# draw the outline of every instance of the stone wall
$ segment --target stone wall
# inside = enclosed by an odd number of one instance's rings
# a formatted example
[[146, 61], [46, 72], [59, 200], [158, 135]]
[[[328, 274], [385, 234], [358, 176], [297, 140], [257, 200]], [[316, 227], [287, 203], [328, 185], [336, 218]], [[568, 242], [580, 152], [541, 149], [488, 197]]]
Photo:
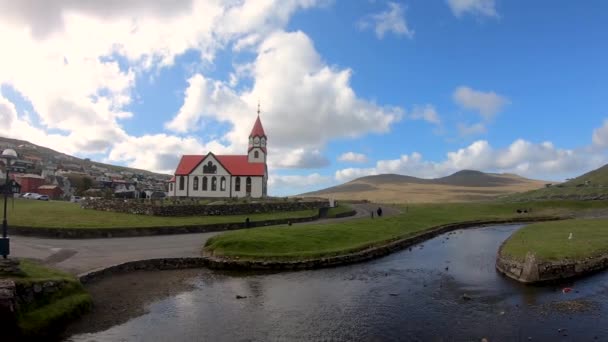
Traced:
[[83, 208], [105, 211], [109, 211], [143, 215], [166, 216], [211, 216], [242, 215], [277, 212], [306, 210], [322, 208], [329, 206], [329, 202], [325, 200], [305, 201], [274, 201], [243, 203], [209, 204], [205, 205], [184, 203], [180, 204], [174, 204], [170, 201], [162, 202], [153, 202], [141, 200], [103, 199], [86, 200], [81, 204]]
[[523, 283], [534, 283], [553, 282], [565, 279], [577, 277], [599, 271], [608, 268], [608, 255], [601, 255], [580, 260], [567, 260], [546, 262], [538, 261], [532, 253], [528, 253], [523, 261], [515, 260], [509, 258], [502, 254], [502, 245], [498, 252], [496, 263], [496, 269], [500, 272], [511, 278]]
[[145, 236], [200, 233], [224, 231], [265, 226], [314, 221], [318, 219], [318, 213], [309, 217], [291, 218], [278, 219], [258, 221], [250, 221], [248, 225], [245, 221], [240, 222], [179, 226], [139, 227], [92, 228], [83, 229], [77, 228], [54, 228], [14, 226], [9, 226], [8, 231], [10, 235], [32, 236], [43, 237], [69, 239], [102, 238], [124, 237]]

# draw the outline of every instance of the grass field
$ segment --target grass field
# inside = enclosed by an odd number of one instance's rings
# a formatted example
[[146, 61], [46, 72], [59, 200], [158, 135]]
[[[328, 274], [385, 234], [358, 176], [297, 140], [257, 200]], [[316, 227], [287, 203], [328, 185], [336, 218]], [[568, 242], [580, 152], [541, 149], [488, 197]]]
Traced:
[[15, 199], [13, 205], [10, 199], [8, 205], [8, 219], [9, 225], [35, 227], [84, 228], [143, 227], [174, 226], [194, 225], [235, 222], [243, 222], [248, 216], [252, 222], [273, 219], [309, 217], [317, 214], [319, 210], [308, 210], [245, 215], [221, 216], [162, 217], [109, 212], [81, 208], [80, 204], [60, 201], [42, 201]]
[[[372, 219], [366, 218], [332, 224], [285, 227], [272, 227], [224, 233], [208, 240], [204, 251], [218, 256], [237, 257], [247, 260], [297, 260], [344, 254], [376, 245], [381, 245], [389, 241], [410, 236], [437, 225], [474, 220], [503, 219], [521, 216], [515, 212], [523, 204], [505, 203], [462, 203], [458, 204], [425, 204], [409, 205], [407, 211], [403, 207], [403, 213], [399, 216]], [[608, 202], [536, 202], [523, 205], [523, 207], [532, 209], [530, 216], [540, 216], [551, 215], [555, 216], [568, 215], [575, 211], [608, 208]]]
[[[553, 261], [566, 259], [573, 260], [578, 260], [593, 256], [597, 256], [608, 252], [608, 220], [602, 219], [579, 219], [554, 222], [546, 222], [529, 225], [514, 233], [505, 243], [502, 250], [502, 255], [518, 260], [523, 261], [528, 252], [534, 253], [537, 259], [543, 261]], [[568, 239], [571, 232], [573, 239]]]

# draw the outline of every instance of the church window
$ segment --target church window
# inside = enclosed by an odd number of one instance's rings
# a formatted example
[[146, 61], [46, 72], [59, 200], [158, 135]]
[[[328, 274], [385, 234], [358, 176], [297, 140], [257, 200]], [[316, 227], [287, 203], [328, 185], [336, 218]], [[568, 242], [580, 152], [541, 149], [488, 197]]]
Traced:
[[259, 137], [255, 137], [254, 140], [254, 145], [259, 145], [260, 141], [260, 138]]
[[199, 184], [199, 180], [198, 176], [195, 176], [193, 180], [193, 190], [198, 190]]
[[182, 176], [180, 176], [179, 183], [179, 190], [184, 190], [184, 177]]
[[211, 191], [216, 191], [217, 189], [217, 179], [214, 175], [214, 177], [212, 177], [211, 186]]
[[261, 138], [261, 146], [264, 147], [266, 146], [266, 140], [265, 138]]
[[235, 182], [235, 191], [241, 191], [241, 177], [236, 177]]
[[257, 151], [254, 151], [254, 158], [257, 158], [255, 159], [259, 158], [259, 151], [255, 150]]
[[170, 191], [173, 191], [173, 183], [170, 183], [169, 187]]
[[246, 193], [249, 194], [251, 193], [251, 177], [247, 177], [246, 180]]
[[223, 176], [222, 175], [220, 182], [220, 189], [221, 191], [225, 191], [226, 189], [226, 178]]
[[203, 176], [202, 185], [202, 191], [207, 191], [208, 187], [207, 184], [208, 186], [208, 181], [206, 176]]

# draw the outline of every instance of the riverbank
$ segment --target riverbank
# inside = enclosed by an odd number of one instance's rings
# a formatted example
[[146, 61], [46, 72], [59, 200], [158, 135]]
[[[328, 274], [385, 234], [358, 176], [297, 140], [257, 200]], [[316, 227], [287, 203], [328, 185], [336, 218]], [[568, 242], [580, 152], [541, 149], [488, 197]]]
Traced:
[[91, 307], [91, 297], [87, 294], [79, 280], [71, 275], [29, 260], [8, 259], [0, 261], [3, 270], [0, 274], [0, 316], [3, 322], [3, 336], [9, 340], [24, 340], [48, 338], [55, 336], [72, 320], [87, 312]]
[[536, 283], [547, 282], [576, 277], [599, 271], [608, 267], [608, 221], [604, 219], [578, 219], [558, 222], [550, 222], [534, 224], [525, 227], [514, 234], [502, 244], [497, 254], [496, 268], [502, 273], [522, 283]]

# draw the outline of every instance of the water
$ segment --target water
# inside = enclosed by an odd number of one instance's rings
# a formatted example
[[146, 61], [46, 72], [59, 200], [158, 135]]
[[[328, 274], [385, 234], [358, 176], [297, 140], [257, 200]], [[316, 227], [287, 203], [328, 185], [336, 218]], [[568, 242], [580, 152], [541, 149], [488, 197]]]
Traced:
[[[484, 337], [492, 341], [544, 340], [575, 341], [608, 340], [608, 271], [567, 284], [539, 287], [523, 286], [497, 273], [494, 268], [496, 251], [501, 243], [520, 226], [511, 225], [458, 231], [435, 238], [413, 248], [370, 262], [329, 269], [273, 274], [241, 274], [206, 271], [189, 280], [195, 284], [195, 289], [154, 302], [149, 307], [149, 313], [103, 331], [72, 336], [73, 341], [397, 341], [478, 341]], [[564, 295], [560, 289], [570, 285], [576, 290]], [[463, 294], [470, 296], [470, 300], [463, 299]], [[248, 298], [237, 299], [237, 294]]]

